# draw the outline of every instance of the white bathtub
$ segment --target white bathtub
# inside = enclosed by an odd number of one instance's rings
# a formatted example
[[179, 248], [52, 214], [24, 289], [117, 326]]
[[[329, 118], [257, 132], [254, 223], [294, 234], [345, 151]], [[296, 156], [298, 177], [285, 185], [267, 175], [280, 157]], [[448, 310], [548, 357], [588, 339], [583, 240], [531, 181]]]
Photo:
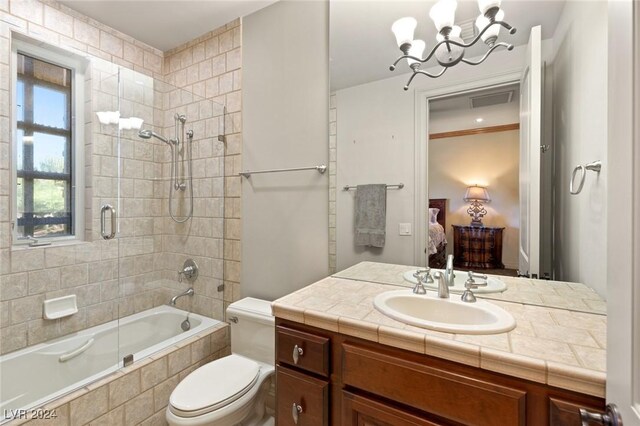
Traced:
[[[134, 355], [134, 362], [139, 360], [220, 323], [216, 320], [167, 306], [161, 306], [59, 338], [46, 343], [35, 345], [0, 357], [0, 410], [3, 414], [2, 421], [15, 416], [18, 411], [35, 407], [88, 384], [117, 370], [123, 366], [123, 357], [130, 354]], [[181, 330], [181, 324], [188, 315], [192, 327], [186, 332]]]

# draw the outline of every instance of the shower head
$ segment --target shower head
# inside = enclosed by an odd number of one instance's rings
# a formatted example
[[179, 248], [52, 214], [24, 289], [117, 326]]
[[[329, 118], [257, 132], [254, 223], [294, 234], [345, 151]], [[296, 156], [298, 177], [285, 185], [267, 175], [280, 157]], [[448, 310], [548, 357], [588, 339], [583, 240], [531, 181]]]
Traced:
[[162, 136], [156, 133], [149, 129], [144, 129], [146, 130], [140, 130], [138, 134], [139, 137], [145, 139], [149, 139], [152, 137], [154, 137], [168, 144], [170, 143], [169, 140]]

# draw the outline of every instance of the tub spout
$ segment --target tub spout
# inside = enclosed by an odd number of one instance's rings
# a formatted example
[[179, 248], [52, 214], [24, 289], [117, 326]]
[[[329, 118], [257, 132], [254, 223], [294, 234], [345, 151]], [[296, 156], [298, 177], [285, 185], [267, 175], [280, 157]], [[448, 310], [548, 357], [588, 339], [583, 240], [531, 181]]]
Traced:
[[173, 297], [170, 302], [171, 306], [175, 306], [177, 301], [180, 297], [187, 296], [193, 296], [194, 294], [194, 289], [192, 288], [190, 288], [188, 289], [182, 293]]

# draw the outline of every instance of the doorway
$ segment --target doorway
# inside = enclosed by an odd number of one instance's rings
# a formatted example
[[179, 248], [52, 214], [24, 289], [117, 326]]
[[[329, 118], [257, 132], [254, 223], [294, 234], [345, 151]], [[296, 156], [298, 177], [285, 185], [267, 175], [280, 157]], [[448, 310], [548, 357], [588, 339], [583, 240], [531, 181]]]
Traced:
[[428, 234], [427, 251], [427, 265], [439, 269], [444, 268], [447, 255], [454, 255], [454, 266], [467, 270], [478, 270], [484, 273], [517, 276], [520, 229], [519, 171], [520, 155], [520, 97], [519, 82], [488, 87], [429, 99], [428, 104], [429, 130], [427, 152], [428, 209], [426, 218]]

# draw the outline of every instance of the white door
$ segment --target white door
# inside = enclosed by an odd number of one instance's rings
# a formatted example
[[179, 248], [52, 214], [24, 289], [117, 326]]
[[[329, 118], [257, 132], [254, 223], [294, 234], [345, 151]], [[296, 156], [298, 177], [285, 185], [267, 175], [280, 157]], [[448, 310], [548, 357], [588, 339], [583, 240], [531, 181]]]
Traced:
[[538, 276], [540, 259], [540, 152], [541, 142], [542, 91], [541, 26], [532, 27], [526, 55], [526, 61], [520, 83], [521, 96], [520, 103], [520, 180], [519, 184], [520, 214], [519, 264], [519, 274], [534, 276]]
[[631, 1], [609, 1], [608, 6], [608, 47], [608, 119], [607, 160], [602, 171], [607, 174], [607, 376], [606, 396], [607, 403], [617, 405], [626, 426], [640, 425], [640, 172], [640, 109], [640, 74], [633, 69], [640, 66], [640, 35], [633, 30], [640, 25], [640, 3]]

